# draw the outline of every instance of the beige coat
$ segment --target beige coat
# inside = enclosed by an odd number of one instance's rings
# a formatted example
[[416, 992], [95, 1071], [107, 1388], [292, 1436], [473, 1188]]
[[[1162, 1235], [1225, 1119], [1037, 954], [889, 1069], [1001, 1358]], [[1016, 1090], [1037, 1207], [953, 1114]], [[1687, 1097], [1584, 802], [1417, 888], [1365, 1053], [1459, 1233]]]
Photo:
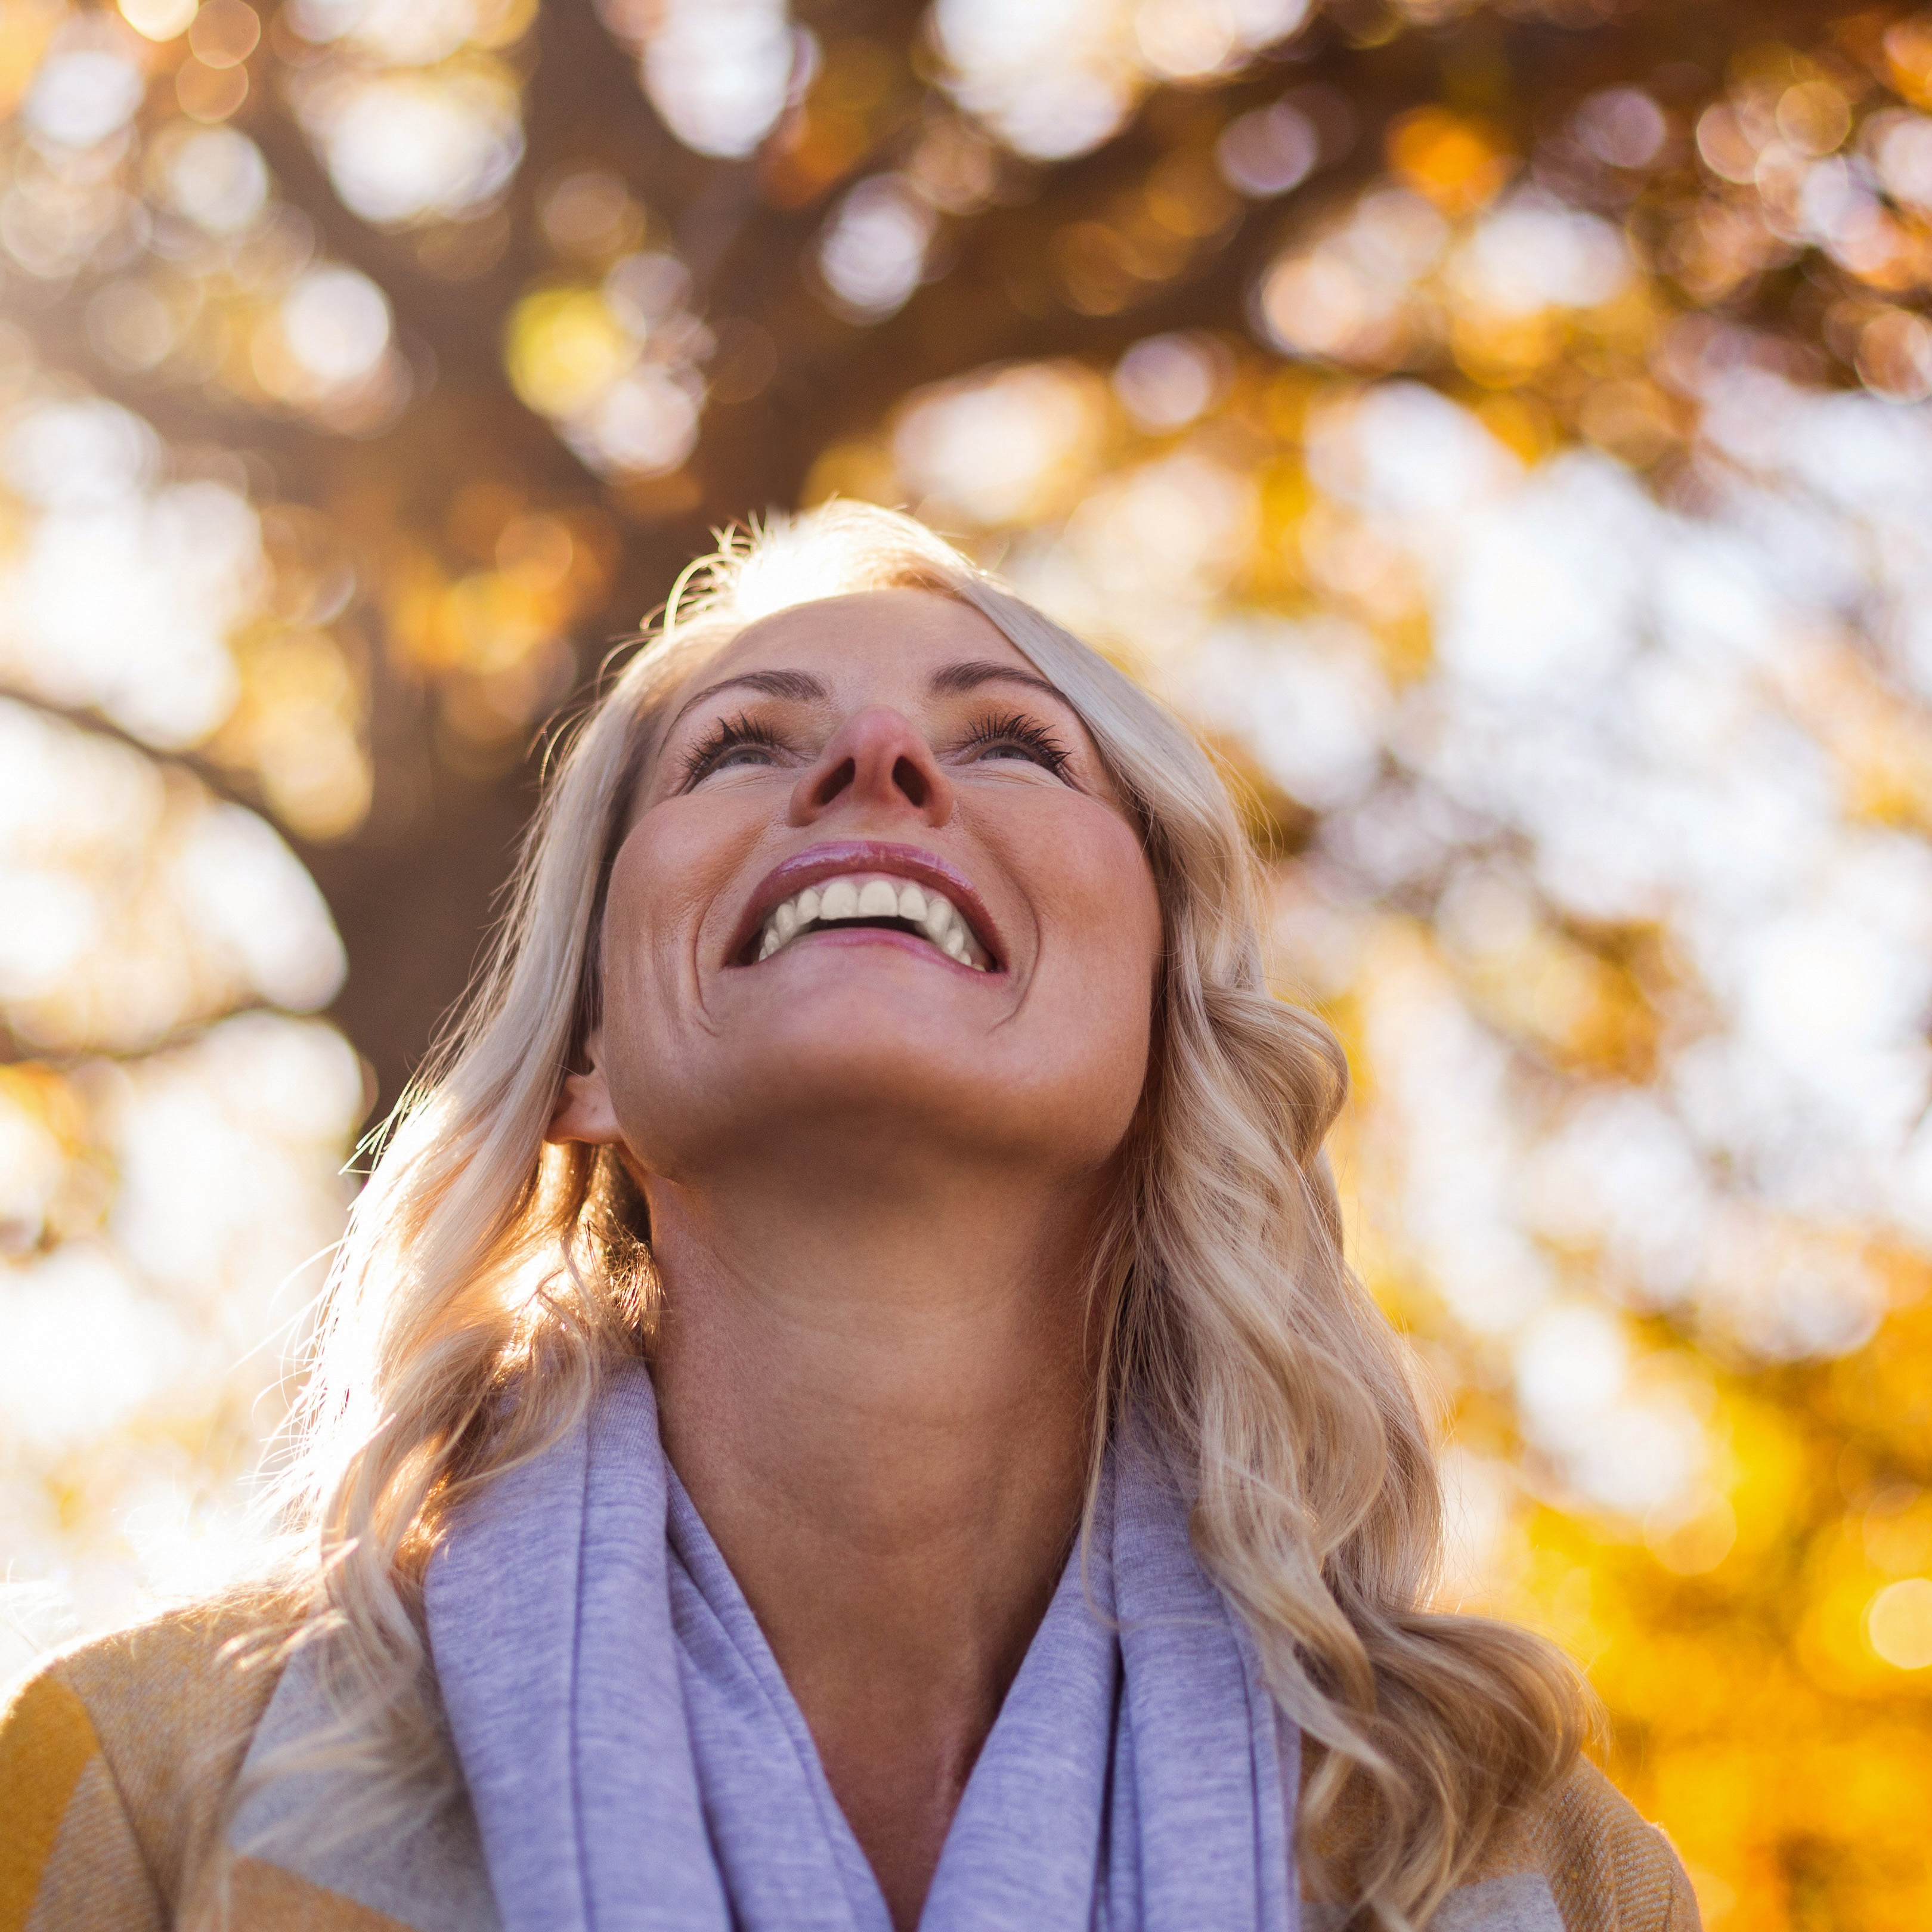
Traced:
[[[209, 1882], [226, 1800], [274, 1682], [272, 1668], [237, 1669], [226, 1647], [244, 1627], [233, 1613], [187, 1610], [51, 1657], [18, 1687], [0, 1715], [0, 1932], [158, 1932], [213, 1924]], [[1539, 1805], [1503, 1830], [1433, 1918], [1430, 1932], [1696, 1932], [1698, 1910], [1681, 1865], [1660, 1832], [1645, 1823], [1597, 1770], [1585, 1763]], [[230, 1871], [226, 1923], [232, 1932], [410, 1932], [392, 1918], [272, 1865], [244, 1858]], [[1304, 1932], [1334, 1932], [1344, 1921], [1335, 1908], [1304, 1902]], [[1328, 1849], [1346, 1866], [1345, 1842]]]

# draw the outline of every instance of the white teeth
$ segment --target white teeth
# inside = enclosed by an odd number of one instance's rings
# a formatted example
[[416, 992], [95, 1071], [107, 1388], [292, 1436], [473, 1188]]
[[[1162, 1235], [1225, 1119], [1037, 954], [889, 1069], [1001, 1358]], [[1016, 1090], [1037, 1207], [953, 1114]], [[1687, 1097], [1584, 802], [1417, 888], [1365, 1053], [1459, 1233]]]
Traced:
[[936, 947], [956, 962], [983, 972], [989, 968], [967, 922], [945, 896], [915, 884], [874, 877], [834, 878], [807, 889], [773, 908], [766, 918], [758, 945], [758, 959], [766, 960], [806, 932], [818, 926], [858, 920], [898, 919], [918, 928]]

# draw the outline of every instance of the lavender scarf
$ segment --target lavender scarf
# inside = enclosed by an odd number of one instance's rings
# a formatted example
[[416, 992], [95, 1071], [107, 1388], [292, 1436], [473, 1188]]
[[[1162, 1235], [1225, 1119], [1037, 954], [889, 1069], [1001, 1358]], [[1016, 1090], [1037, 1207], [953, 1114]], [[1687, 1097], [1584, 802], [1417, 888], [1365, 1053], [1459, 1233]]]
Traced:
[[[483, 1493], [431, 1566], [427, 1604], [435, 1670], [470, 1804], [400, 1846], [272, 1857], [421, 1932], [892, 1932], [882, 1894], [826, 1782], [804, 1722], [746, 1601], [661, 1450], [650, 1378], [638, 1367], [608, 1384], [587, 1425]], [[1086, 1568], [1071, 1559], [974, 1771], [950, 1830], [920, 1922], [922, 1932], [1294, 1932], [1290, 1824], [1298, 1739], [1262, 1685], [1251, 1645], [1192, 1554], [1184, 1504], [1144, 1457], [1115, 1459]], [[293, 1666], [262, 1727], [269, 1744], [302, 1721], [302, 1690]]]

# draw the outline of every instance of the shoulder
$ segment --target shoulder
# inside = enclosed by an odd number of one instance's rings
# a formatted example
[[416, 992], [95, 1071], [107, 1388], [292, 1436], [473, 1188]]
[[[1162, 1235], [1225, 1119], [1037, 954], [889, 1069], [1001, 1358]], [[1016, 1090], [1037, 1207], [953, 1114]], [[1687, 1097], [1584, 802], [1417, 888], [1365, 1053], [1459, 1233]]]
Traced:
[[[1695, 1898], [1680, 1862], [1663, 1833], [1647, 1822], [1594, 1765], [1580, 1759], [1558, 1783], [1535, 1801], [1508, 1816], [1428, 1922], [1428, 1932], [1698, 1932], [1700, 1923]], [[1318, 1850], [1330, 1868], [1345, 1874], [1376, 1828], [1374, 1810], [1358, 1786], [1346, 1795]], [[1328, 1932], [1347, 1922], [1346, 1911], [1305, 1900], [1303, 1920], [1306, 1932]]]
[[1563, 1932], [1696, 1932], [1700, 1923], [1695, 1896], [1677, 1856], [1662, 1832], [1647, 1822], [1596, 1766], [1580, 1759], [1552, 1790], [1508, 1821], [1482, 1855], [1464, 1886], [1496, 1886], [1512, 1878], [1545, 1886]]
[[223, 1805], [277, 1675], [272, 1654], [250, 1641], [272, 1628], [261, 1610], [224, 1605], [182, 1610], [51, 1655], [0, 1698], [0, 1815], [9, 1822], [0, 1850], [0, 1931], [82, 1925], [132, 1928], [164, 1924], [186, 1877], [215, 1840]]

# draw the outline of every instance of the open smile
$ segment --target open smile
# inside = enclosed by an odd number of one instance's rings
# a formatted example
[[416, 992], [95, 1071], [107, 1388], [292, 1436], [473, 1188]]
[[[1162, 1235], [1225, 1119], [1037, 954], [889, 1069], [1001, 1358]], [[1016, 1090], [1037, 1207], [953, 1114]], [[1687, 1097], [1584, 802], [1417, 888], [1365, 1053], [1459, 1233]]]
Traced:
[[755, 912], [732, 958], [738, 964], [759, 964], [815, 934], [870, 930], [901, 934], [968, 969], [982, 973], [1000, 970], [987, 916], [970, 884], [948, 866], [914, 848], [868, 843], [818, 848], [776, 868], [753, 897]]

